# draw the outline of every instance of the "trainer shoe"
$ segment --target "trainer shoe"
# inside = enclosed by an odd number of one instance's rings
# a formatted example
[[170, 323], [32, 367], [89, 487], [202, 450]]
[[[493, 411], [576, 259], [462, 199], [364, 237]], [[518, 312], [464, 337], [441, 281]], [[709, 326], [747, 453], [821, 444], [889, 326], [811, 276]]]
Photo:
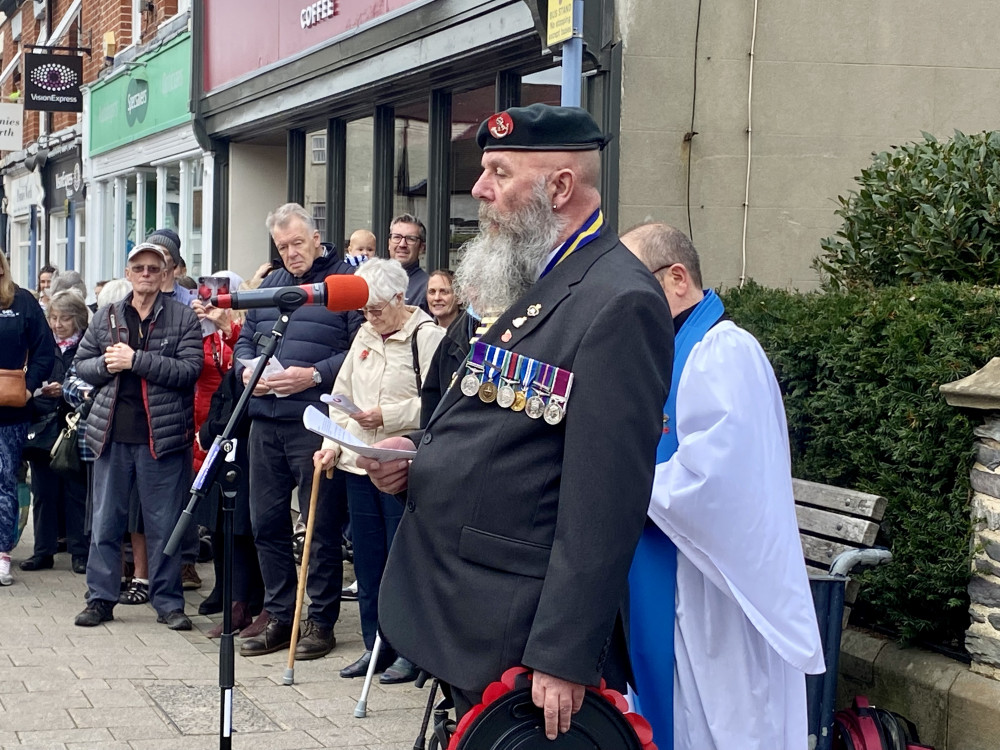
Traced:
[[0, 556], [0, 586], [9, 586], [13, 584], [14, 580], [11, 574], [11, 559], [9, 553], [2, 553]]
[[93, 599], [88, 601], [87, 607], [79, 614], [75, 617], [75, 625], [82, 627], [94, 627], [105, 621], [110, 621], [114, 619], [113, 614], [114, 603], [102, 600]]
[[200, 588], [202, 584], [200, 577], [197, 572], [194, 564], [183, 564], [181, 571], [182, 588], [185, 590], [194, 590]]
[[169, 629], [177, 631], [188, 631], [192, 629], [192, 623], [183, 610], [178, 609], [170, 612], [165, 615], [158, 615], [157, 622], [161, 624], [166, 624]]

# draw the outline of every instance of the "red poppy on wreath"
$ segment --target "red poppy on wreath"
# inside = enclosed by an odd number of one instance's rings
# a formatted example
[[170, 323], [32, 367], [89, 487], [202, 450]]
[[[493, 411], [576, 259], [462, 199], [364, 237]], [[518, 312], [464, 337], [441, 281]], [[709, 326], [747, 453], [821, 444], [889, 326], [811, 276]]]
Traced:
[[360, 354], [360, 360], [362, 361], [366, 360], [369, 355], [369, 351], [368, 349], [364, 349]]

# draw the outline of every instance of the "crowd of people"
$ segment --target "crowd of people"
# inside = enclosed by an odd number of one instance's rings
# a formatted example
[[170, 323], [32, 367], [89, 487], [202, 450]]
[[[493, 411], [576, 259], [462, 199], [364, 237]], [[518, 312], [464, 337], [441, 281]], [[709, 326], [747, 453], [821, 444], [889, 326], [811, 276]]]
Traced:
[[[644, 224], [619, 237], [600, 209], [600, 153], [608, 139], [584, 109], [534, 105], [493, 114], [477, 131], [483, 170], [471, 193], [480, 202], [480, 232], [465, 245], [457, 272], [422, 268], [427, 229], [417, 215], [400, 214], [386, 227], [389, 258], [375, 258], [376, 236], [365, 228], [353, 232], [341, 253], [322, 240], [309, 213], [296, 203], [278, 206], [264, 222], [279, 255], [248, 280], [221, 270], [231, 288], [279, 288], [351, 273], [365, 279], [369, 299], [358, 311], [304, 305], [291, 312], [270, 367], [256, 384], [236, 436], [243, 481], [237, 493], [233, 550], [224, 550], [219, 498], [209, 493], [177, 556], [163, 552], [209, 445], [222, 432], [282, 311], [263, 306], [241, 313], [215, 307], [185, 280], [180, 238], [165, 228], [129, 249], [123, 279], [106, 281], [89, 311], [80, 275], [43, 267], [34, 294], [13, 285], [6, 259], [0, 258], [0, 582], [11, 585], [10, 555], [17, 538], [17, 468], [29, 456], [35, 546], [22, 571], [51, 568], [64, 538], [73, 571], [86, 575], [87, 603], [75, 624], [88, 628], [113, 619], [117, 604], [151, 605], [168, 629], [191, 629], [182, 591], [198, 585], [199, 525], [210, 533], [217, 585], [199, 607], [199, 615], [222, 612], [221, 567], [225, 553], [234, 556], [232, 621], [244, 658], [273, 653], [291, 646], [297, 584], [293, 496], [303, 517], [315, 497], [307, 586], [309, 600], [294, 658], [318, 660], [334, 650], [344, 588], [344, 544], [351, 546], [364, 652], [339, 674], [350, 679], [369, 672], [377, 634], [384, 641], [375, 666], [385, 684], [412, 681], [422, 669], [440, 679], [459, 717], [482, 701], [485, 687], [513, 665], [532, 670], [531, 692], [549, 739], [569, 730], [587, 687], [603, 683], [625, 693], [650, 721], [660, 748], [806, 747], [804, 674], [821, 672], [824, 664], [795, 522], [784, 411], [774, 374], [756, 340], [729, 321], [718, 295], [703, 289], [698, 253], [684, 234], [664, 224]], [[367, 444], [416, 452], [412, 458], [376, 462], [305, 428], [301, 417], [309, 406], [324, 409], [334, 423]], [[80, 464], [73, 473], [50, 466], [41, 429], [77, 416]], [[9, 398], [6, 372], [22, 374]]]

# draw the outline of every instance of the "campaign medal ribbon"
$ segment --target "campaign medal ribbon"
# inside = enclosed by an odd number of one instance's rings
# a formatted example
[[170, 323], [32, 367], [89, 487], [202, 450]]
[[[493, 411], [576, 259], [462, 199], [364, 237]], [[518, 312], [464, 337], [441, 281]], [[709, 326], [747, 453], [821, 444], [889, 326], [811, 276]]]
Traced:
[[572, 384], [573, 374], [568, 370], [557, 368], [556, 371], [552, 393], [543, 415], [546, 422], [551, 425], [557, 425], [565, 416], [566, 404]]
[[467, 373], [462, 379], [460, 388], [463, 394], [469, 397], [475, 396], [479, 390], [481, 378], [484, 370], [485, 357], [487, 348], [485, 344], [477, 341], [474, 345], [466, 365]]
[[554, 379], [555, 369], [552, 365], [543, 363], [539, 377], [531, 383], [535, 392], [527, 401], [525, 412], [531, 419], [538, 419], [542, 417], [544, 413], [548, 396], [551, 392], [552, 383]]
[[522, 356], [519, 358], [518, 371], [516, 378], [519, 386], [516, 390], [514, 403], [510, 407], [512, 411], [519, 412], [523, 411], [526, 406], [528, 394], [531, 389], [531, 383], [539, 367], [539, 363], [535, 360]]
[[[603, 213], [599, 207], [584, 223], [581, 227], [560, 246], [546, 265], [539, 278], [544, 278], [553, 268], [572, 254], [600, 236], [604, 221]], [[529, 315], [533, 314], [529, 310]]]
[[478, 390], [480, 400], [486, 403], [493, 403], [497, 397], [498, 388], [493, 379], [498, 378], [498, 373], [502, 371], [504, 356], [508, 352], [498, 347], [488, 346], [487, 351], [488, 361], [486, 365], [488, 372], [484, 370], [483, 381]]
[[501, 375], [500, 385], [497, 396], [497, 404], [502, 408], [510, 408], [515, 403], [516, 397], [516, 393], [513, 383], [516, 382], [516, 374], [520, 357], [517, 353], [509, 352], [508, 360]]

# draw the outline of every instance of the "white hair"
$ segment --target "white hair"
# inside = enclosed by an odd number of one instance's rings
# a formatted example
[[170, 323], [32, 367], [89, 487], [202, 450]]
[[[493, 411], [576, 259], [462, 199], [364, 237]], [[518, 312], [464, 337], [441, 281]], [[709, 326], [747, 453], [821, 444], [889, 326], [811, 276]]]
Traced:
[[309, 234], [311, 234], [316, 231], [316, 226], [311, 214], [298, 203], [286, 203], [269, 213], [265, 222], [268, 232], [273, 234], [274, 227], [284, 228], [291, 220], [296, 218], [301, 221]]
[[[556, 246], [558, 238], [565, 228], [566, 221], [554, 213], [546, 192], [546, 178], [540, 175], [522, 205], [506, 214], [500, 212], [491, 204], [482, 201], [479, 208], [480, 233], [463, 246], [461, 259], [455, 273], [454, 287], [458, 298], [480, 316], [499, 315], [525, 293], [538, 278], [541, 264]], [[486, 228], [496, 226], [495, 232]]]
[[125, 298], [132, 289], [132, 284], [126, 279], [119, 278], [108, 281], [101, 290], [97, 298], [97, 304], [99, 308], [112, 303], [117, 302]]
[[368, 285], [369, 291], [368, 305], [377, 305], [390, 301], [397, 295], [401, 294], [405, 296], [409, 281], [408, 274], [399, 261], [392, 259], [370, 258], [357, 269], [356, 275], [364, 279]]

